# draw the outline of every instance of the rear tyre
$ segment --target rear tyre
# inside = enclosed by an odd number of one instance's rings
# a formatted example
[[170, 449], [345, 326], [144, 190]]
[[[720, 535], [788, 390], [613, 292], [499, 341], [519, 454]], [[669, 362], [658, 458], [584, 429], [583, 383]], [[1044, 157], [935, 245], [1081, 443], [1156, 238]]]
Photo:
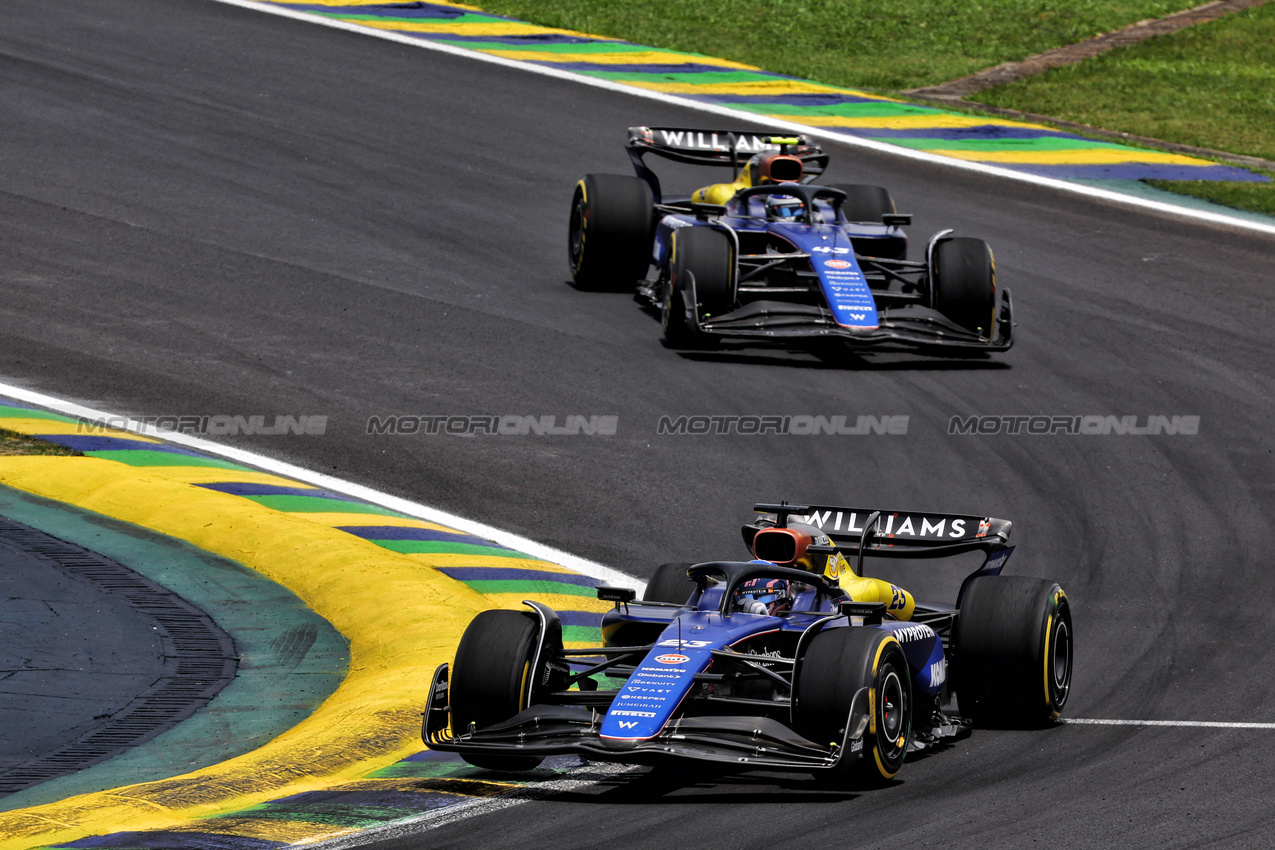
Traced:
[[872, 787], [886, 784], [895, 777], [905, 760], [912, 729], [913, 707], [909, 669], [900, 644], [890, 633], [874, 628], [850, 627], [824, 630], [814, 637], [796, 672], [793, 713], [795, 731], [807, 739], [823, 745], [843, 742], [855, 694], [864, 687], [870, 688], [870, 719], [861, 756], [855, 759], [846, 753], [836, 772], [839, 778], [861, 786]]
[[979, 238], [953, 237], [942, 240], [935, 246], [930, 278], [935, 308], [954, 323], [989, 340], [995, 336], [996, 320], [996, 287], [993, 255], [987, 243]]
[[682, 605], [686, 604], [697, 587], [696, 583], [687, 576], [687, 569], [693, 564], [687, 563], [665, 563], [658, 566], [648, 583], [643, 596], [644, 601], [671, 603]]
[[[897, 208], [888, 190], [881, 186], [861, 184], [831, 184], [829, 187], [846, 192], [847, 198], [840, 208], [847, 221], [882, 225], [882, 215], [896, 213]], [[908, 241], [903, 237], [883, 238], [857, 236], [852, 239], [856, 252], [886, 259], [906, 259]]]
[[699, 330], [692, 316], [702, 320], [729, 311], [735, 303], [734, 280], [734, 256], [731, 242], [725, 234], [707, 227], [688, 227], [673, 232], [670, 276], [662, 311], [662, 329], [665, 340], [673, 347], [693, 347], [704, 344], [707, 336]]
[[896, 213], [896, 206], [888, 190], [881, 186], [861, 184], [830, 184], [830, 188], [837, 189], [846, 193], [847, 197], [841, 208], [843, 214], [848, 221], [881, 224], [883, 215]]
[[[532, 687], [531, 666], [537, 643], [539, 623], [532, 615], [520, 611], [490, 610], [481, 613], [471, 622], [462, 636], [451, 672], [450, 691], [451, 724], [454, 734], [463, 734], [473, 724], [478, 730], [510, 719], [528, 706]], [[515, 757], [462, 754], [464, 760], [478, 767], [501, 771], [523, 771], [535, 768], [544, 759], [537, 757]]]
[[981, 726], [1009, 728], [1036, 728], [1050, 724], [1059, 718], [1069, 695], [1072, 674], [1073, 636], [1069, 603], [1063, 590], [1055, 582], [1020, 576], [987, 576], [974, 579], [966, 589], [961, 604], [954, 639], [957, 679], [955, 686], [961, 711]]
[[650, 263], [653, 244], [653, 197], [649, 185], [640, 178], [620, 175], [590, 174], [578, 182], [573, 195], [568, 240], [570, 270], [577, 286], [587, 289], [628, 290], [645, 277]]

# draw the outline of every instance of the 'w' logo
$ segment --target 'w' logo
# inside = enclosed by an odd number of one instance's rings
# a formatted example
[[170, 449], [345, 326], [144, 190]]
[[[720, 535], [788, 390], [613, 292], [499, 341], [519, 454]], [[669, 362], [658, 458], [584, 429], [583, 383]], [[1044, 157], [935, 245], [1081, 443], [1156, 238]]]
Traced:
[[638, 724], [634, 721], [620, 721], [619, 726], [624, 729], [630, 729], [635, 728]]
[[850, 317], [855, 320], [859, 321], [863, 321], [867, 315], [863, 313], [849, 313]]

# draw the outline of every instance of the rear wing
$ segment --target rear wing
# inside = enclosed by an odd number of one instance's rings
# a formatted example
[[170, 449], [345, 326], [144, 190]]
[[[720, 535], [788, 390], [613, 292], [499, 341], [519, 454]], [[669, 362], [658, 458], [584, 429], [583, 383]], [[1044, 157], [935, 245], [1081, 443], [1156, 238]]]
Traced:
[[765, 151], [783, 152], [801, 158], [803, 165], [802, 183], [809, 183], [826, 170], [830, 157], [811, 137], [777, 131], [719, 130], [645, 126], [628, 128], [626, 148], [637, 174], [651, 184], [656, 203], [662, 202], [658, 179], [645, 163], [643, 157], [649, 153], [677, 162], [732, 168], [732, 179], [754, 154]]
[[981, 550], [989, 554], [1006, 548], [1013, 524], [1007, 520], [973, 515], [881, 510], [839, 506], [779, 504], [755, 504], [754, 510], [761, 515], [753, 524], [744, 527], [745, 540], [751, 546], [751, 538], [761, 528], [773, 526], [784, 527], [791, 521], [808, 525], [819, 530], [831, 540], [835, 549], [848, 554], [860, 554], [881, 557], [917, 558], [936, 557]]
[[804, 135], [796, 135], [779, 131], [711, 130], [663, 127], [630, 127], [626, 148], [643, 153], [651, 153], [676, 161], [694, 164], [730, 166], [745, 162], [754, 154], [765, 151], [779, 151], [786, 146], [789, 153], [802, 159], [807, 168], [806, 174], [817, 175], [825, 170], [829, 157], [816, 142]]

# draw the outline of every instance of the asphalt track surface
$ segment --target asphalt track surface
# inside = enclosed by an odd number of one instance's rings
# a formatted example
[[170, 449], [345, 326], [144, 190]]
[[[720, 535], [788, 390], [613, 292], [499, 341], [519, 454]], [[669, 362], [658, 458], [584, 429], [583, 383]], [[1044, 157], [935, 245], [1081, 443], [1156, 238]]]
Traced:
[[[988, 239], [996, 252], [998, 279], [1014, 291], [1018, 343], [1008, 355], [966, 364], [892, 355], [824, 361], [802, 353], [741, 348], [690, 356], [663, 348], [656, 323], [626, 296], [577, 292], [565, 283], [566, 214], [573, 182], [585, 171], [625, 173], [624, 128], [633, 124], [721, 126], [713, 116], [197, 0], [7, 1], [0, 39], [0, 355], [5, 380], [133, 416], [175, 414], [327, 414], [325, 437], [256, 436], [227, 442], [481, 520], [642, 576], [662, 561], [743, 556], [737, 529], [755, 500], [784, 499], [982, 513], [1014, 519], [1018, 549], [1007, 571], [1059, 579], [1073, 601], [1078, 645], [1070, 717], [1275, 722], [1270, 615], [1275, 593], [1267, 552], [1275, 512], [1270, 272], [1275, 239], [833, 146], [832, 181], [882, 183], [914, 217], [914, 252], [942, 226]], [[383, 843], [387, 846], [596, 846], [765, 846], [794, 838], [816, 845], [1263, 847], [1275, 831], [1273, 730], [1065, 726], [1045, 732], [987, 732], [906, 765], [896, 786], [862, 795], [819, 790], [807, 779], [757, 774], [711, 781], [641, 771]], [[367, 436], [367, 418], [398, 414], [618, 415], [616, 436]], [[658, 436], [660, 415], [908, 415], [904, 436]], [[1200, 415], [1198, 436], [948, 435], [951, 416], [1007, 415]]]

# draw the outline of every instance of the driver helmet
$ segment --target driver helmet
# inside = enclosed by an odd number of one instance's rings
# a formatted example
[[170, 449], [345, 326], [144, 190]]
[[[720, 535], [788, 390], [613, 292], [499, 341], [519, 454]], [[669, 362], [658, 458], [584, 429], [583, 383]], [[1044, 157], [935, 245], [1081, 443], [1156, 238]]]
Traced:
[[756, 578], [741, 583], [735, 593], [736, 608], [739, 612], [762, 615], [779, 616], [791, 611], [793, 602], [789, 581], [785, 579]]
[[800, 198], [789, 195], [776, 194], [767, 197], [765, 203], [767, 220], [776, 221], [790, 221], [800, 218], [804, 210], [804, 204]]

